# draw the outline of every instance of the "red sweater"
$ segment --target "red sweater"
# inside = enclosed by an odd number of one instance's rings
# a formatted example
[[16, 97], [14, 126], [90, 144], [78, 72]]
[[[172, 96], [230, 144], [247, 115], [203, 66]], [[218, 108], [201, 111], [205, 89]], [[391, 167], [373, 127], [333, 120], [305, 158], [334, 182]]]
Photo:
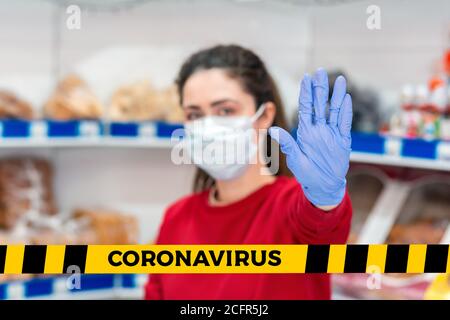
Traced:
[[[347, 194], [339, 206], [331, 211], [325, 212], [313, 206], [305, 197], [299, 184], [294, 178], [279, 177], [274, 183], [264, 186], [243, 199], [229, 205], [217, 207], [208, 205], [208, 192], [193, 194], [178, 201], [167, 210], [157, 241], [158, 244], [318, 244], [345, 243], [349, 232], [352, 212], [351, 203]], [[145, 294], [146, 299], [300, 299], [330, 299], [330, 276], [325, 274], [160, 274], [150, 275]]]

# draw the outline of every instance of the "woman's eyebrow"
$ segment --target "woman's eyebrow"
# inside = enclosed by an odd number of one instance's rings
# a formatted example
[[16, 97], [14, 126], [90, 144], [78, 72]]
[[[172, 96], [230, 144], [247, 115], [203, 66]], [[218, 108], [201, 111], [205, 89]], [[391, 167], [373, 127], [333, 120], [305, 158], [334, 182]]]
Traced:
[[191, 109], [200, 110], [201, 108], [199, 106], [195, 105], [188, 105], [183, 108], [185, 109]]
[[220, 105], [227, 102], [231, 102], [239, 105], [239, 102], [236, 100], [226, 98], [226, 99], [217, 100], [211, 103], [211, 105], [212, 107]]

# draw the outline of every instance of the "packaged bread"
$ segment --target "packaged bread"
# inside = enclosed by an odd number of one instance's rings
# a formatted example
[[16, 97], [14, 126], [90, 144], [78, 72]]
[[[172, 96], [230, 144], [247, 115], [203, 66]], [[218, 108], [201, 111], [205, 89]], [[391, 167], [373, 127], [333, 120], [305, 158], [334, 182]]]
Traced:
[[121, 87], [113, 94], [109, 110], [109, 116], [112, 121], [138, 121], [161, 120], [172, 122], [181, 122], [183, 119], [183, 114], [179, 104], [178, 94], [175, 86], [159, 89], [154, 88], [149, 81], [141, 81]]
[[96, 210], [76, 209], [73, 214], [73, 218], [81, 220], [88, 221], [87, 223], [93, 230], [96, 236], [96, 244], [135, 244], [138, 240], [138, 227], [137, 220], [133, 216], [113, 211], [103, 210]]
[[58, 120], [87, 119], [97, 119], [101, 117], [103, 113], [103, 108], [100, 102], [85, 82], [79, 77], [77, 75], [71, 74], [61, 80], [52, 96], [49, 99], [44, 106], [44, 113], [47, 118]]
[[140, 81], [132, 84], [121, 87], [115, 91], [111, 99], [111, 103], [109, 109], [109, 116], [111, 120], [118, 121], [134, 121], [161, 120], [164, 116], [164, 110], [159, 102], [158, 91], [151, 85], [149, 81]]
[[53, 195], [52, 169], [50, 165], [46, 160], [34, 158], [9, 158], [0, 160], [0, 228], [13, 229], [17, 223], [28, 215], [52, 215], [56, 213], [56, 208]]
[[0, 119], [16, 119], [31, 120], [34, 116], [32, 107], [29, 103], [10, 92], [5, 90], [0, 90]]
[[445, 219], [440, 219], [422, 218], [424, 219], [419, 219], [407, 224], [397, 224], [393, 226], [387, 240], [388, 243], [397, 244], [407, 244], [411, 243], [418, 244], [439, 244], [444, 235], [448, 223]]
[[450, 184], [445, 180], [431, 180], [426, 180], [411, 192], [398, 216], [397, 220], [391, 230], [387, 240], [388, 243], [409, 243], [436, 244], [442, 241], [450, 220]]

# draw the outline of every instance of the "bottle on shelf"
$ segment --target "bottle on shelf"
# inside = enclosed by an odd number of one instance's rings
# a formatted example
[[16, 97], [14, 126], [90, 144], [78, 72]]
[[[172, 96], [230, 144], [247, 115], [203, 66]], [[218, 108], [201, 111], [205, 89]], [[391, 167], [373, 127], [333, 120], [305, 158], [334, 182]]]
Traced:
[[446, 103], [446, 90], [442, 78], [434, 77], [430, 80], [428, 88], [424, 86], [419, 86], [418, 91], [418, 97], [420, 102], [419, 107], [421, 114], [422, 121], [421, 130], [421, 137], [427, 140], [431, 140], [440, 138], [440, 122]]
[[401, 127], [402, 135], [410, 138], [414, 138], [418, 136], [419, 132], [420, 120], [421, 118], [415, 102], [414, 87], [411, 85], [405, 85], [402, 90], [401, 99]]

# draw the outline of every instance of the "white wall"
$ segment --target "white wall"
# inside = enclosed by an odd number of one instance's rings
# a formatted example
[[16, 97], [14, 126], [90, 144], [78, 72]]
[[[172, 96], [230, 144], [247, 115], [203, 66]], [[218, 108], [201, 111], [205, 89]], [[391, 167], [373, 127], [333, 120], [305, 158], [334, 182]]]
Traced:
[[[23, 92], [34, 91], [28, 95], [39, 106], [51, 88], [46, 82], [53, 74], [55, 66], [60, 65], [60, 74], [65, 73], [103, 49], [128, 46], [175, 47], [189, 51], [212, 44], [236, 42], [251, 47], [261, 54], [270, 67], [285, 80], [281, 85], [290, 108], [295, 108], [296, 83], [303, 73], [319, 66], [344, 69], [358, 83], [371, 86], [380, 91], [395, 91], [405, 82], [417, 83], [426, 81], [432, 72], [434, 62], [441, 57], [444, 46], [449, 45], [450, 21], [450, 2], [446, 0], [422, 1], [361, 1], [329, 7], [296, 6], [284, 3], [264, 2], [235, 3], [227, 1], [156, 1], [120, 13], [99, 13], [83, 11], [81, 30], [69, 31], [64, 26], [65, 20], [60, 18], [62, 48], [57, 56], [51, 46], [55, 35], [52, 24], [58, 16], [49, 1], [0, 1], [0, 86], [13, 83]], [[189, 191], [193, 168], [175, 167], [169, 162], [169, 150], [98, 149], [94, 150], [73, 149], [43, 152], [54, 161], [57, 172], [56, 185], [59, 202], [64, 209], [82, 205], [117, 206], [138, 212], [142, 222], [143, 240], [147, 241], [154, 237], [164, 206]], [[371, 31], [366, 28], [366, 9], [369, 4], [378, 4], [381, 9], [381, 31]], [[33, 76], [34, 80], [23, 84], [24, 75]], [[3, 150], [1, 156], [11, 154]]]
[[[296, 80], [305, 71], [321, 65], [330, 68], [343, 67], [355, 78], [382, 90], [396, 88], [405, 82], [421, 82], [430, 74], [434, 63], [441, 57], [443, 48], [450, 45], [450, 2], [446, 0], [420, 1], [403, 0], [353, 1], [339, 5], [314, 7], [286, 4], [290, 2], [273, 0], [243, 2], [228, 0], [192, 1], [158, 0], [118, 13], [82, 11], [82, 30], [69, 30], [64, 27], [65, 12], [60, 20], [62, 35], [61, 63], [63, 72], [71, 69], [74, 64], [103, 48], [120, 45], [147, 45], [201, 47], [217, 43], [237, 42], [257, 50], [269, 64], [288, 71]], [[0, 44], [0, 74], [20, 72], [50, 72], [53, 61], [51, 53], [52, 25], [55, 9], [47, 0], [22, 0], [14, 1], [0, 0]], [[376, 3], [381, 9], [381, 30], [370, 31], [366, 27], [366, 7]]]

